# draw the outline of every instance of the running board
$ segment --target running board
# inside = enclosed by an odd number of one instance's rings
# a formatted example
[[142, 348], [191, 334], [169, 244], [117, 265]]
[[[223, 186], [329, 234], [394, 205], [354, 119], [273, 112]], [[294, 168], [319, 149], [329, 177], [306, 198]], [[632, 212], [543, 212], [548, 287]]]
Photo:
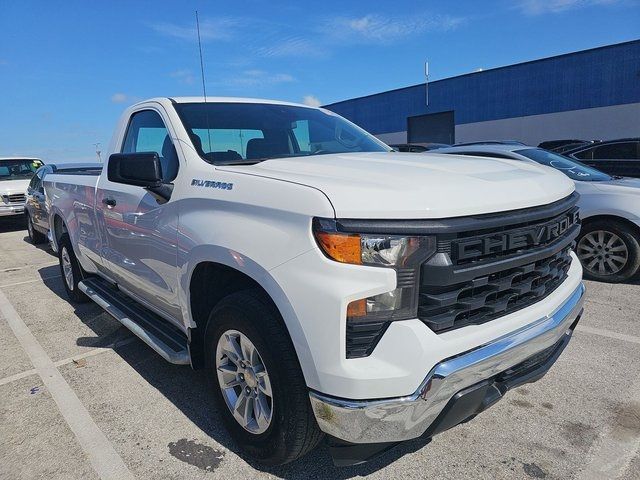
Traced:
[[167, 361], [174, 364], [191, 364], [188, 350], [188, 339], [184, 333], [164, 319], [140, 305], [103, 279], [94, 277], [80, 281], [78, 285], [80, 290], [154, 350]]

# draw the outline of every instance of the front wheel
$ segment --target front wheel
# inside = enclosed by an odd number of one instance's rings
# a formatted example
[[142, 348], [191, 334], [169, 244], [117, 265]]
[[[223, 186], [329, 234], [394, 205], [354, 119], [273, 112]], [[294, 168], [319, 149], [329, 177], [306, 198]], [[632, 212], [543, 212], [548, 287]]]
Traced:
[[246, 453], [261, 463], [268, 465], [279, 465], [290, 462], [304, 455], [317, 446], [323, 435], [316, 422], [309, 400], [308, 392], [294, 348], [276, 309], [260, 291], [248, 290], [229, 295], [220, 301], [210, 314], [206, 337], [207, 347], [207, 366], [214, 395], [226, 426], [233, 438]]
[[640, 269], [640, 241], [636, 232], [624, 223], [613, 220], [607, 221], [599, 220], [587, 224], [583, 227], [577, 242], [576, 252], [583, 266], [585, 278], [612, 283], [625, 282], [630, 280], [637, 275]]

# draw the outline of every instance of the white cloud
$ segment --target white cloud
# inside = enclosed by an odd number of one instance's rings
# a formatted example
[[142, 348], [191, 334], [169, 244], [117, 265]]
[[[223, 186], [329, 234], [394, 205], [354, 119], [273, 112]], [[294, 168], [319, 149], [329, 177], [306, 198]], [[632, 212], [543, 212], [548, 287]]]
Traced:
[[184, 83], [190, 85], [194, 83], [196, 78], [193, 74], [191, 70], [187, 69], [181, 69], [169, 73], [169, 77], [175, 78]]
[[[202, 41], [223, 40], [230, 40], [234, 36], [233, 34], [240, 22], [238, 19], [227, 17], [218, 17], [220, 18], [205, 19], [200, 22], [200, 36]], [[151, 27], [158, 33], [183, 40], [193, 41], [197, 41], [197, 29], [194, 21], [192, 25], [180, 25], [173, 23], [163, 22], [151, 24]]]
[[314, 107], [320, 107], [322, 103], [321, 102], [316, 96], [312, 95], [305, 95], [303, 98], [303, 104]]
[[130, 97], [127, 95], [123, 93], [114, 93], [111, 97], [111, 101], [114, 103], [124, 103], [129, 101]]
[[607, 5], [622, 3], [623, 0], [521, 0], [516, 7], [528, 15], [538, 15], [548, 13], [560, 13], [565, 11], [588, 6]]
[[438, 14], [427, 14], [399, 16], [372, 14], [368, 14], [360, 17], [335, 17], [324, 24], [322, 30], [325, 34], [344, 40], [350, 40], [365, 43], [391, 43], [400, 39], [421, 33], [452, 30], [465, 22], [464, 18]]
[[288, 36], [277, 41], [271, 45], [262, 45], [256, 49], [256, 54], [267, 58], [274, 57], [283, 57], [287, 56], [304, 57], [318, 57], [327, 55], [325, 50], [311, 41], [299, 36]]
[[287, 73], [273, 73], [258, 69], [249, 69], [234, 75], [226, 77], [216, 82], [219, 85], [234, 87], [248, 87], [259, 88], [277, 84], [295, 82], [296, 78]]

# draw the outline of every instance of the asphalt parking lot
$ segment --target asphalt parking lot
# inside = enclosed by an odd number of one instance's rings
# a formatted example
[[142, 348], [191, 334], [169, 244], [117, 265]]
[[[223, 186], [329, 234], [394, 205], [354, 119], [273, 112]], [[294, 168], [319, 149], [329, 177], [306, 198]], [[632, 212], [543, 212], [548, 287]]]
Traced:
[[243, 459], [221, 425], [219, 414], [211, 402], [204, 373], [167, 363], [95, 304], [70, 305], [66, 298], [56, 259], [48, 248], [29, 244], [22, 223], [0, 219], [0, 440], [0, 478], [13, 479], [49, 478], [87, 479], [104, 477], [121, 478], [349, 478], [369, 476], [376, 478], [578, 478], [640, 479], [640, 284], [611, 285], [589, 282], [585, 313], [574, 338], [550, 373], [536, 384], [522, 386], [473, 421], [437, 436], [430, 445], [412, 441], [365, 465], [336, 469], [324, 447], [293, 464], [268, 470]]

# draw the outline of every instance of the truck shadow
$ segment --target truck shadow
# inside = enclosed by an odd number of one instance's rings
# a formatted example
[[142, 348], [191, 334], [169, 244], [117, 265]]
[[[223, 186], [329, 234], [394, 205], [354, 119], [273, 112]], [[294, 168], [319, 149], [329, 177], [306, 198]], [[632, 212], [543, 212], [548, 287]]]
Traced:
[[[419, 440], [404, 443], [375, 459], [362, 465], [338, 468], [333, 465], [328, 449], [325, 445], [321, 445], [315, 450], [298, 461], [279, 467], [267, 467], [247, 459], [241, 452], [224, 428], [218, 407], [213, 401], [206, 372], [193, 370], [189, 367], [169, 364], [137, 338], [131, 332], [93, 303], [74, 304], [76, 317], [95, 332], [96, 337], [81, 337], [76, 339], [76, 345], [95, 348], [116, 345], [113, 350], [125, 361], [148, 383], [164, 395], [186, 417], [205, 433], [228, 450], [243, 458], [252, 468], [283, 479], [314, 478], [312, 477], [345, 479], [372, 474], [407, 454], [422, 448], [426, 442]], [[62, 300], [68, 301], [57, 266], [50, 266], [38, 270], [43, 283]], [[177, 432], [175, 442], [183, 440]], [[212, 455], [218, 453], [214, 449]]]
[[26, 235], [23, 239], [24, 242], [30, 244], [34, 248], [36, 248], [51, 255], [52, 257], [57, 258], [57, 254], [55, 253], [48, 242], [44, 242], [39, 244], [33, 244], [30, 239], [28, 235]]
[[0, 233], [13, 232], [22, 230], [26, 230], [27, 225], [26, 218], [22, 215], [18, 215], [20, 216], [0, 217]]

